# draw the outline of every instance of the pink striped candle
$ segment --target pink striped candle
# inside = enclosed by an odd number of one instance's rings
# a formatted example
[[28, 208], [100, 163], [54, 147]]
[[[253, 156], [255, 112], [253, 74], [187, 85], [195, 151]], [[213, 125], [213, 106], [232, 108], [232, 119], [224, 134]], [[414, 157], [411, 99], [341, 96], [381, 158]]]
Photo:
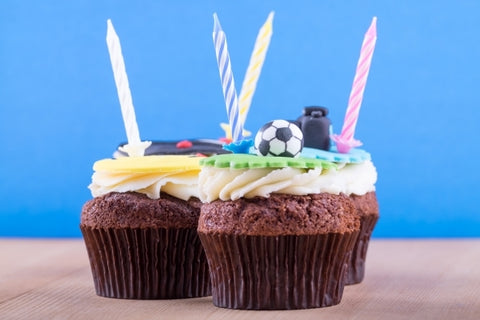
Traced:
[[361, 145], [360, 141], [354, 139], [354, 133], [359, 114], [367, 79], [375, 46], [377, 36], [376, 33], [376, 17], [374, 17], [370, 26], [365, 35], [360, 54], [349, 100], [341, 135], [332, 135], [332, 140], [336, 142], [338, 152], [343, 153], [348, 153], [351, 148]]

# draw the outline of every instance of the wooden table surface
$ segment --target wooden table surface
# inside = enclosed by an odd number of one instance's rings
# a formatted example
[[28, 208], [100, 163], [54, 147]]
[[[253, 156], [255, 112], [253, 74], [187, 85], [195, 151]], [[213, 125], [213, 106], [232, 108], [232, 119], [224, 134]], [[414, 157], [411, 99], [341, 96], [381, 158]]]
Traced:
[[360, 284], [346, 287], [342, 301], [339, 305], [327, 308], [287, 311], [242, 311], [217, 308], [212, 305], [211, 297], [176, 300], [126, 300], [102, 298], [95, 295], [86, 251], [82, 240], [29, 240], [0, 238], [0, 319], [229, 319], [389, 319], [480, 319], [480, 239], [460, 240], [372, 240], [369, 250], [366, 279]]

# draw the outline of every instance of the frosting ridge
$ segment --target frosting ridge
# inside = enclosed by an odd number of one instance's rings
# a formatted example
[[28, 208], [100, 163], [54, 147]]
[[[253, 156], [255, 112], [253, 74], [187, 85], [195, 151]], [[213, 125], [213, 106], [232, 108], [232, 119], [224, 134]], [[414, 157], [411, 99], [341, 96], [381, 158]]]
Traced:
[[277, 168], [250, 168], [244, 169], [222, 168], [204, 166], [199, 176], [199, 197], [204, 202], [209, 202], [219, 199], [224, 201], [229, 200], [235, 200], [243, 197], [250, 198], [257, 196], [267, 197], [272, 193], [279, 193], [299, 195], [322, 193], [341, 194], [339, 193], [361, 195], [374, 190], [377, 177], [376, 170], [371, 160], [356, 164], [337, 164], [337, 168], [333, 167], [327, 168], [318, 167], [314, 168], [295, 168], [291, 167]]

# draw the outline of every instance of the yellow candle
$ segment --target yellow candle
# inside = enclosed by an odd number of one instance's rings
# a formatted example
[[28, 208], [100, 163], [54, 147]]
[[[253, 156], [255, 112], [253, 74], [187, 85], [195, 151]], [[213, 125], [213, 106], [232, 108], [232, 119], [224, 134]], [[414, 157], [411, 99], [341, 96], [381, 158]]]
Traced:
[[269, 15], [266, 21], [259, 31], [246, 73], [242, 86], [239, 97], [240, 117], [242, 122], [245, 123], [246, 117], [248, 113], [251, 103], [261, 71], [270, 42], [272, 34], [272, 23], [274, 14], [273, 10]]

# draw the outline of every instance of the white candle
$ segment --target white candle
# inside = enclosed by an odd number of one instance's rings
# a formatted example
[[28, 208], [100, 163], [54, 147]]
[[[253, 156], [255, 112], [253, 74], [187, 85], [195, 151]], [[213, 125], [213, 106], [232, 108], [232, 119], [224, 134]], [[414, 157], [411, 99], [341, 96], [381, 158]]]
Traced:
[[148, 141], [142, 142], [140, 137], [130, 90], [128, 79], [126, 72], [124, 60], [122, 55], [120, 41], [114, 29], [110, 19], [107, 19], [107, 35], [106, 40], [108, 48], [118, 95], [127, 136], [128, 142], [122, 149], [122, 151], [127, 152], [130, 157], [135, 156], [143, 156], [145, 149], [152, 143]]
[[217, 15], [214, 12], [214, 22], [213, 39], [222, 87], [224, 95], [224, 99], [226, 104], [227, 115], [229, 119], [229, 125], [231, 132], [231, 137], [233, 142], [241, 140], [243, 131], [243, 124], [240, 118], [238, 101], [232, 69], [227, 45], [226, 36], [220, 25]]
[[[259, 31], [250, 59], [249, 63], [238, 99], [240, 121], [241, 121], [244, 127], [246, 119], [258, 81], [265, 59], [266, 53], [267, 53], [273, 30], [272, 23], [275, 12], [271, 11], [266, 21]], [[229, 125], [221, 122], [221, 128], [225, 131], [227, 139], [231, 139], [231, 129]], [[243, 128], [243, 136], [250, 136], [251, 133]]]

